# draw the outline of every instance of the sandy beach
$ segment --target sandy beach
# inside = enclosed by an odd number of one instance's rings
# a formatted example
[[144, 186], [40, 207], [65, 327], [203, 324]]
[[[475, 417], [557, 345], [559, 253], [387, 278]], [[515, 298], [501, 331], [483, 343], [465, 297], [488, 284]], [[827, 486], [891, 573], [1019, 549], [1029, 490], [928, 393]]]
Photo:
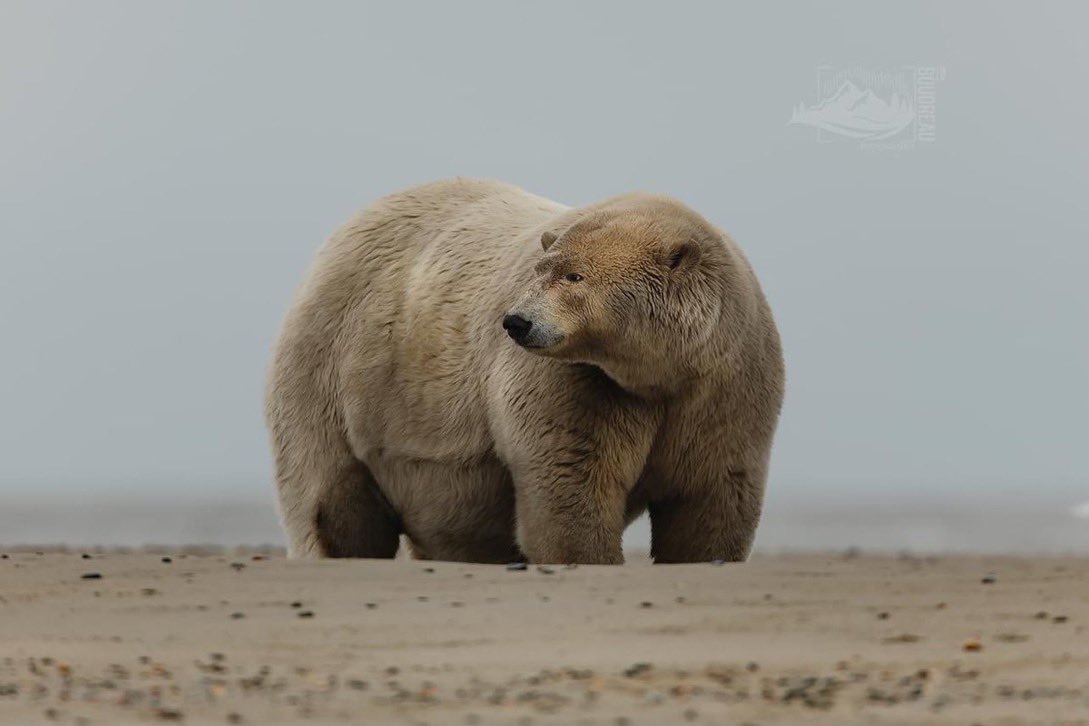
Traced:
[[462, 724], [864, 723], [1088, 723], [1089, 714], [1089, 559], [1067, 558], [872, 556], [858, 553], [758, 556], [745, 565], [652, 566], [635, 554], [624, 567], [507, 567], [409, 561], [288, 561], [278, 554], [33, 552], [8, 550], [0, 562], [0, 720], [6, 723], [114, 723], [160, 721], [203, 723], [333, 722]]

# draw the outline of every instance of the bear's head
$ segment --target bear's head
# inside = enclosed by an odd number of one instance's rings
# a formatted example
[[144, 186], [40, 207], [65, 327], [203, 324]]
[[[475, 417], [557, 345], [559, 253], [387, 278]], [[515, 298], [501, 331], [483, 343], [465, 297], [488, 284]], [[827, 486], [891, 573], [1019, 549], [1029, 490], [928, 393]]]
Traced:
[[663, 197], [639, 194], [615, 198], [599, 205], [566, 213], [540, 236], [543, 254], [536, 260], [532, 282], [501, 321], [510, 337], [527, 352], [569, 362], [594, 364], [625, 389], [635, 392], [673, 391], [701, 372], [709, 357], [720, 357], [730, 345], [731, 332], [745, 316], [745, 306], [750, 303], [748, 266], [732, 242], [700, 216], [677, 201]]

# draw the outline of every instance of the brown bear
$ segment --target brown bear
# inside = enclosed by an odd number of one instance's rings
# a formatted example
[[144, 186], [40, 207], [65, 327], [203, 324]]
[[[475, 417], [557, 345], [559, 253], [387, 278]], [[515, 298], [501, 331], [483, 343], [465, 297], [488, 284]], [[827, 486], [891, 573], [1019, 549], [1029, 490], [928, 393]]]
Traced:
[[573, 209], [499, 182], [452, 178], [384, 197], [343, 226], [322, 247], [286, 318], [271, 368], [266, 404], [282, 514], [292, 556], [394, 557], [403, 533], [419, 558], [481, 562], [622, 563], [622, 532], [633, 519], [649, 509], [652, 531], [651, 555], [656, 563], [746, 559], [762, 507], [770, 453], [784, 389], [784, 367], [777, 328], [753, 271], [735, 241], [679, 202], [665, 196], [630, 194]]

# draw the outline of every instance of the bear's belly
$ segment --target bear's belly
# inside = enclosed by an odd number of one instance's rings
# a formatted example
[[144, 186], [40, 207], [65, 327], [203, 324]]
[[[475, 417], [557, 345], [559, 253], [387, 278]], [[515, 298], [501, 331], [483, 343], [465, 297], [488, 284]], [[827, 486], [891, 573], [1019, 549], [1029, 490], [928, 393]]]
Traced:
[[518, 557], [514, 536], [514, 495], [510, 474], [499, 461], [489, 454], [471, 462], [464, 459], [417, 459], [384, 452], [374, 452], [367, 464], [384, 495], [400, 518], [406, 535], [412, 542], [417, 556], [432, 559], [489, 562], [508, 562]]

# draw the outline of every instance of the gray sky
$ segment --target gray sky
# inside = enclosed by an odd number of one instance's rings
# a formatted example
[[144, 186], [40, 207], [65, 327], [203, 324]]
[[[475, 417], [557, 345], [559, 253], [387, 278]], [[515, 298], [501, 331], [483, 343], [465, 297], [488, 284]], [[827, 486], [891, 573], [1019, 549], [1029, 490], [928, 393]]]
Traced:
[[[264, 369], [279, 322], [316, 246], [359, 205], [407, 185], [456, 174], [500, 178], [572, 205], [639, 188], [681, 198], [738, 238], [759, 273], [783, 333], [790, 383], [771, 474], [773, 499], [830, 492], [933, 498], [945, 494], [1015, 498], [1044, 490], [1072, 503], [1089, 499], [1089, 295], [1085, 283], [1089, 266], [1089, 113], [1086, 3], [747, 4], [523, 3], [4, 2], [0, 20], [0, 494], [137, 491], [272, 496], [261, 408]], [[937, 90], [935, 141], [904, 152], [861, 150], [856, 142], [818, 143], [816, 129], [787, 125], [795, 105], [817, 103], [818, 66], [897, 69], [907, 65], [942, 65], [948, 74]]]

